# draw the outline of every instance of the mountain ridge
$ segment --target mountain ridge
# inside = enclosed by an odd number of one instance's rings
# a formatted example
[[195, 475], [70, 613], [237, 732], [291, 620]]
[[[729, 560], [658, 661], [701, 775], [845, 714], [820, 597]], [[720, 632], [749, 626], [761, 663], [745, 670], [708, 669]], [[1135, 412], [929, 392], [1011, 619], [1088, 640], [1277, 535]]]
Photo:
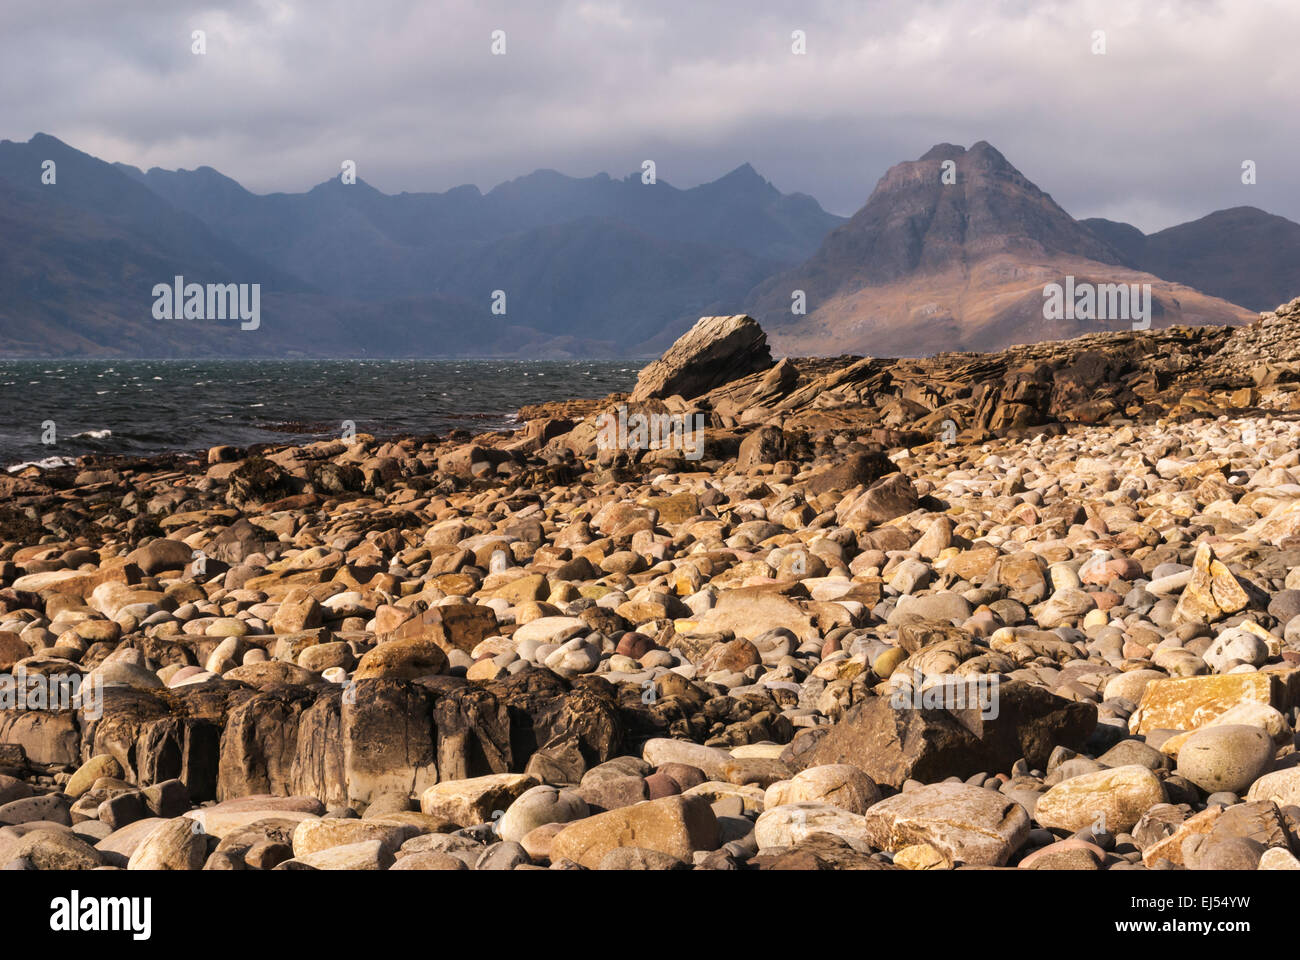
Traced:
[[1212, 212], [1202, 217], [1148, 235], [1128, 224], [1096, 218], [1080, 221], [1096, 233], [1116, 238], [1123, 246], [1127, 264], [1173, 281], [1183, 282], [1256, 311], [1265, 311], [1287, 300], [1300, 285], [1300, 225], [1253, 206], [1244, 205]]
[[[748, 309], [768, 329], [777, 348], [790, 352], [916, 356], [947, 349], [982, 351], [1045, 339], [1061, 339], [1108, 327], [1045, 318], [1043, 288], [1071, 277], [1088, 284], [1152, 284], [1153, 325], [1242, 323], [1251, 318], [1249, 310], [1131, 267], [1108, 240], [1068, 214], [985, 140], [968, 148], [942, 142], [915, 160], [896, 164], [883, 174], [866, 203], [849, 221], [832, 231], [812, 258], [761, 283], [745, 298]], [[801, 293], [807, 311], [794, 312]]]
[[[572, 177], [544, 167], [483, 190], [470, 183], [439, 193], [383, 193], [360, 177], [347, 185], [336, 175], [299, 193], [255, 194], [212, 166], [172, 170], [104, 162], [43, 133], [24, 143], [0, 140], [0, 350], [13, 355], [137, 355], [146, 346], [165, 355], [634, 356], [659, 351], [702, 316], [753, 312], [788, 354], [916, 355], [948, 349], [995, 349], [1019, 342], [1074, 336], [1099, 327], [1043, 319], [1042, 287], [1072, 275], [1082, 283], [1151, 283], [1153, 324], [1245, 322], [1251, 312], [1226, 297], [1272, 307], [1273, 291], [1300, 289], [1300, 224], [1251, 208], [1232, 208], [1149, 235], [1118, 221], [1076, 220], [985, 140], [967, 147], [942, 142], [886, 171], [865, 204], [848, 219], [826, 212], [807, 194], [783, 194], [747, 161], [710, 182], [682, 189], [662, 179], [643, 184], [641, 175]], [[163, 329], [150, 317], [148, 290], [180, 273], [198, 282], [261, 282], [267, 322], [258, 337], [195, 320]], [[47, 155], [60, 163], [57, 186], [41, 186], [39, 164]], [[792, 294], [802, 289], [808, 313], [792, 314]], [[1235, 245], [1215, 241], [1225, 229], [1240, 239]]]
[[[0, 189], [7, 195], [9, 236], [64, 230], [44, 243], [48, 265], [26, 262], [16, 241], [0, 280], [0, 348], [11, 354], [135, 355], [148, 342], [165, 353], [231, 355], [313, 352], [418, 355], [438, 354], [451, 343], [470, 355], [624, 355], [738, 297], [763, 277], [815, 247], [825, 230], [841, 220], [802, 195], [784, 195], [744, 164], [716, 182], [681, 191], [661, 180], [652, 185], [600, 175], [582, 179], [544, 171], [507, 181], [484, 193], [470, 184], [439, 194], [385, 194], [360, 179], [349, 185], [333, 177], [299, 194], [255, 194], [211, 166], [172, 171], [106, 163], [42, 133], [27, 143], [0, 143]], [[204, 281], [260, 280], [274, 320], [260, 337], [233, 337], [230, 331], [191, 324], [150, 335], [147, 290], [177, 274]], [[38, 201], [71, 208], [73, 198], [85, 208], [69, 220], [49, 221]], [[40, 185], [40, 162], [54, 157], [60, 175], [53, 186]], [[407, 321], [374, 325], [375, 306], [386, 304]], [[87, 253], [81, 237], [115, 233], [107, 244]], [[160, 245], [144, 224], [161, 224], [171, 242]], [[428, 303], [432, 312], [421, 322], [411, 314], [412, 303]], [[497, 289], [507, 293], [505, 316], [492, 312]], [[41, 305], [26, 294], [39, 287], [55, 298]], [[369, 317], [365, 330], [352, 329], [358, 316]], [[43, 274], [50, 282], [33, 285], [32, 274]]]

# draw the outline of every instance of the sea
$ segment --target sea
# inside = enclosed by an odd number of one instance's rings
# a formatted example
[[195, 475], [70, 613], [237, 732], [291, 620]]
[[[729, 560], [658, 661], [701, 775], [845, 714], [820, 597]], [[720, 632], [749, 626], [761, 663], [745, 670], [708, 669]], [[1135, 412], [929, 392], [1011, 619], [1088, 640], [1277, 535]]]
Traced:
[[0, 467], [12, 471], [28, 464], [63, 466], [86, 454], [149, 455], [172, 452], [199, 452], [218, 444], [290, 443], [341, 436], [347, 429], [379, 436], [443, 433], [456, 427], [474, 432], [517, 428], [516, 411], [525, 404], [604, 395], [631, 389], [644, 360], [599, 360], [399, 359], [62, 360], [0, 359]]

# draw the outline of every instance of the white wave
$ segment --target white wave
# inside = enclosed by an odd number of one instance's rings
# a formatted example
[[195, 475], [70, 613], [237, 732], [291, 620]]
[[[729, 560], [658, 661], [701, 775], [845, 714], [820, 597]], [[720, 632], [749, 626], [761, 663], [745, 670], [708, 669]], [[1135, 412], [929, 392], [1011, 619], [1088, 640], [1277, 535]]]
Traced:
[[105, 439], [112, 436], [112, 431], [109, 429], [103, 429], [99, 430], [92, 430], [70, 435], [70, 439]]
[[13, 473], [33, 466], [43, 469], [52, 469], [60, 467], [71, 466], [75, 464], [75, 459], [66, 457], [51, 457], [36, 461], [28, 461], [12, 465], [6, 468], [8, 472]]

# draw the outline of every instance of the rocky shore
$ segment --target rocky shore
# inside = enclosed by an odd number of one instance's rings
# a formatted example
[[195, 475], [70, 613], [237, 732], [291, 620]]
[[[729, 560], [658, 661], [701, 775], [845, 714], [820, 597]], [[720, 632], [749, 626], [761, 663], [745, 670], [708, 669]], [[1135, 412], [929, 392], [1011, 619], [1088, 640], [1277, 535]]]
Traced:
[[[83, 460], [77, 467], [0, 476], [0, 863], [4, 869], [1300, 869], [1300, 770], [1295, 735], [1300, 696], [1300, 299], [1243, 328], [1170, 328], [923, 359], [772, 360], [763, 331], [748, 317], [706, 318], [644, 372], [632, 394], [523, 409], [518, 433], [343, 440], [142, 460]], [[650, 449], [635, 424], [678, 425], [677, 442]], [[614, 415], [633, 425], [611, 446], [601, 431]], [[75, 702], [53, 702], [71, 684]]]

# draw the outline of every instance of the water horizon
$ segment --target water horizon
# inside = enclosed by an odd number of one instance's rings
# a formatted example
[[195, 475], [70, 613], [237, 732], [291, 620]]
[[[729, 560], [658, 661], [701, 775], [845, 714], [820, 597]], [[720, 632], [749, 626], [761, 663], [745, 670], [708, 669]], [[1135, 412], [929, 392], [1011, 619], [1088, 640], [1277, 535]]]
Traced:
[[441, 433], [458, 428], [475, 432], [515, 428], [518, 408], [530, 404], [604, 395], [630, 389], [643, 364], [626, 360], [456, 358], [452, 359], [378, 358], [54, 359], [0, 358], [0, 463], [9, 473], [29, 465], [64, 466], [87, 454], [140, 456], [197, 452], [219, 444], [295, 443], [342, 435], [347, 430], [381, 436]]

